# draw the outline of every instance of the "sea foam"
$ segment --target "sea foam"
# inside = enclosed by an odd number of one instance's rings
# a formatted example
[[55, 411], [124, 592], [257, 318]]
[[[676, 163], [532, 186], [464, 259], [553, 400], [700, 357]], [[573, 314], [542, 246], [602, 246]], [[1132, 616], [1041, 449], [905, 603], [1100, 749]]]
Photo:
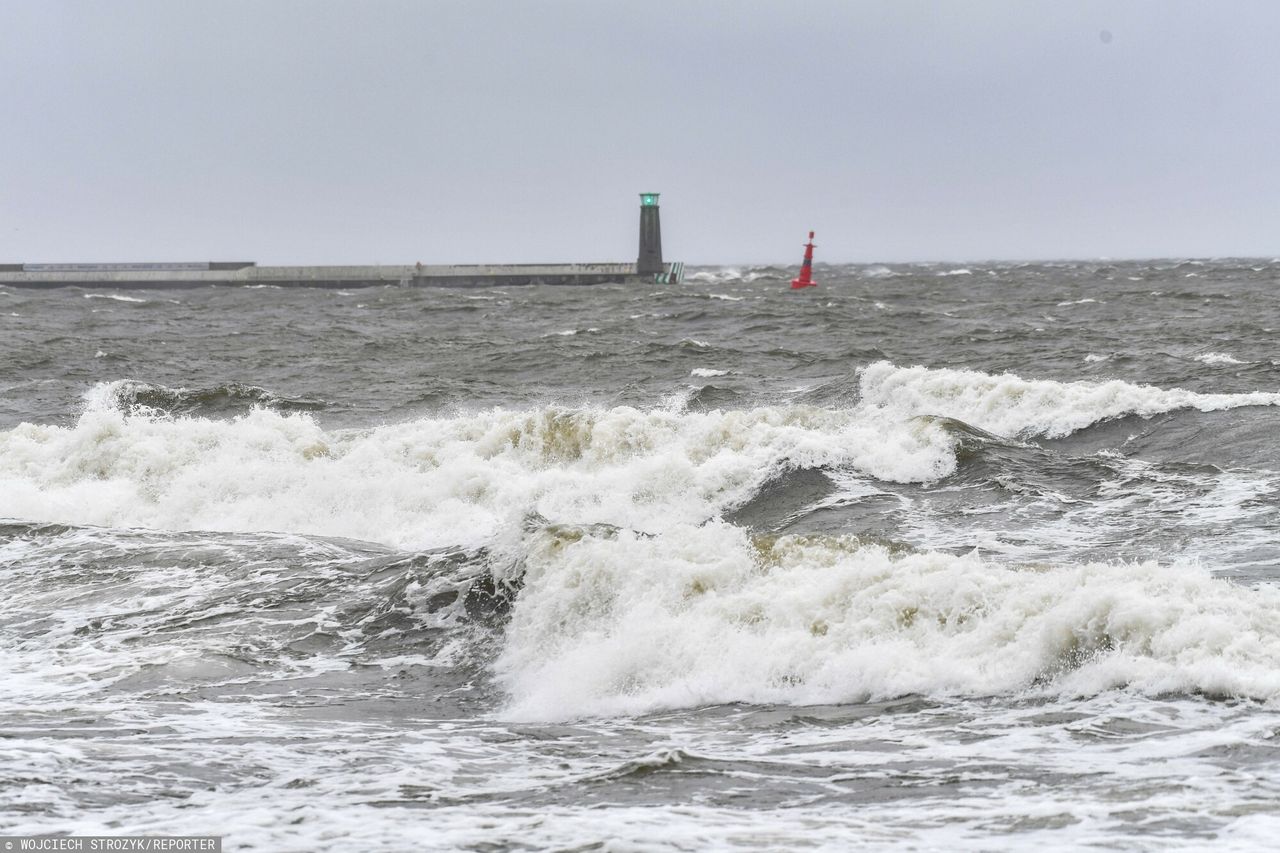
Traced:
[[0, 517], [107, 526], [282, 532], [341, 536], [412, 548], [491, 544], [533, 513], [555, 522], [603, 523], [652, 532], [677, 523], [700, 523], [746, 501], [779, 471], [797, 468], [839, 469], [890, 482], [930, 482], [950, 474], [957, 464], [954, 433], [924, 415], [945, 416], [1005, 436], [1059, 436], [1108, 418], [1194, 408], [1204, 411], [1280, 403], [1277, 393], [1204, 394], [1123, 383], [1056, 382], [959, 370], [903, 368], [881, 361], [860, 372], [861, 402], [851, 408], [784, 405], [724, 411], [582, 407], [484, 411], [420, 419], [365, 429], [326, 429], [308, 414], [286, 414], [268, 407], [302, 405], [257, 388], [238, 394], [255, 407], [233, 418], [187, 417], [133, 404], [142, 386], [147, 400], [187, 400], [180, 391], [126, 382], [102, 384], [87, 392], [87, 409], [73, 426], [22, 424], [0, 434]]
[[512, 697], [508, 713], [515, 718], [548, 719], [625, 714], [730, 702], [809, 704], [856, 702], [900, 696], [1091, 695], [1118, 687], [1153, 694], [1196, 692], [1271, 700], [1280, 695], [1280, 589], [1251, 589], [1213, 579], [1205, 569], [1187, 565], [1115, 564], [1011, 566], [968, 555], [895, 552], [848, 537], [787, 537], [752, 540], [743, 529], [715, 522], [647, 538], [628, 531], [572, 539], [547, 531], [530, 549], [524, 584], [496, 670]]
[[866, 405], [879, 406], [905, 417], [913, 415], [937, 415], [950, 417], [999, 435], [1060, 437], [1105, 420], [1131, 415], [1146, 417], [1180, 409], [1194, 409], [1206, 412], [1242, 407], [1280, 405], [1280, 393], [1201, 394], [1179, 389], [1165, 389], [1115, 380], [1105, 382], [1034, 380], [1010, 374], [993, 375], [970, 370], [930, 369], [921, 366], [903, 368], [881, 361], [862, 369], [860, 380], [861, 400]]
[[130, 405], [129, 385], [100, 385], [87, 395], [86, 410], [73, 426], [23, 424], [0, 433], [0, 517], [118, 527], [284, 532], [361, 539], [413, 550], [457, 545], [493, 548], [501, 578], [521, 583], [496, 669], [515, 717], [558, 719], [725, 702], [825, 703], [909, 694], [974, 696], [1015, 692], [1089, 694], [1122, 686], [1149, 693], [1194, 691], [1271, 700], [1280, 694], [1280, 591], [1232, 586], [1194, 565], [1104, 563], [1021, 566], [970, 555], [890, 549], [849, 537], [760, 537], [720, 519], [786, 469], [820, 468], [883, 481], [926, 482], [945, 476], [957, 466], [954, 433], [927, 415], [945, 415], [1002, 434], [1058, 435], [1121, 415], [1276, 404], [1276, 394], [1207, 395], [1122, 383], [1060, 382], [880, 363], [861, 371], [859, 404], [842, 410], [799, 405], [703, 412], [586, 407], [461, 413], [363, 429], [327, 430], [312, 416], [259, 407], [231, 418], [173, 416]]
[[900, 424], [882, 414], [787, 405], [739, 411], [682, 412], [628, 408], [547, 408], [530, 411], [492, 410], [355, 430], [325, 430], [311, 417], [258, 408], [231, 419], [154, 415], [148, 409], [121, 411], [118, 389], [99, 387], [89, 394], [90, 406], [73, 427], [24, 424], [0, 434], [0, 516], [88, 525], [234, 531], [271, 531], [347, 537], [412, 548], [491, 544], [530, 514], [573, 523], [604, 523], [656, 531], [676, 522], [701, 521], [749, 498], [768, 478], [784, 468], [847, 466], [879, 479], [904, 482], [936, 479], [954, 468], [953, 440], [940, 426], [924, 423]]

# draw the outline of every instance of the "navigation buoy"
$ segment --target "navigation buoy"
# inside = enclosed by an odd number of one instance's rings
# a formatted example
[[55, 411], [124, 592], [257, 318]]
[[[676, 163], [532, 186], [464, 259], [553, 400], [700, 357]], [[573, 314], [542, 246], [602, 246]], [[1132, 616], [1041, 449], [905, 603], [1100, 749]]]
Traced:
[[814, 245], [813, 241], [814, 235], [814, 231], [809, 231], [809, 242], [805, 244], [805, 252], [799, 276], [791, 281], [791, 289], [799, 289], [816, 286], [816, 282], [812, 281], [812, 262]]

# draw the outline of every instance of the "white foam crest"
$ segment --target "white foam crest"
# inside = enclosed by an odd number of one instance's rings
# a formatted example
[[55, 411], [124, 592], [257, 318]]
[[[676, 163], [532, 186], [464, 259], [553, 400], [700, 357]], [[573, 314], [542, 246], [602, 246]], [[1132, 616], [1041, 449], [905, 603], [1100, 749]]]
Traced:
[[582, 334], [587, 334], [598, 333], [600, 329], [592, 327], [593, 328], [575, 329], [564, 330], [551, 333], [545, 334], [541, 337], [567, 337]]
[[703, 378], [710, 378], [728, 375], [730, 371], [726, 370], [721, 370], [709, 368], [693, 368], [690, 373], [691, 376]]
[[[97, 413], [111, 412], [124, 409], [128, 404], [128, 399], [132, 394], [150, 387], [146, 383], [136, 380], [124, 379], [96, 384], [84, 392], [82, 396], [86, 412]], [[134, 407], [132, 411], [145, 415], [156, 415], [161, 414], [146, 407]], [[179, 387], [171, 390], [177, 393], [185, 392], [189, 389]]]
[[1130, 415], [1149, 416], [1180, 409], [1194, 409], [1206, 412], [1249, 406], [1280, 406], [1280, 393], [1264, 392], [1229, 394], [1202, 394], [1179, 389], [1166, 389], [1114, 380], [1104, 382], [1028, 380], [1009, 373], [993, 375], [971, 370], [934, 369], [918, 366], [903, 368], [884, 361], [867, 366], [861, 373], [861, 402], [905, 415], [937, 415], [951, 417], [1003, 436], [1028, 435], [1060, 437], [1100, 421]]
[[494, 410], [357, 430], [324, 430], [310, 417], [257, 409], [231, 420], [125, 414], [114, 407], [120, 386], [112, 384], [90, 391], [90, 406], [73, 427], [24, 424], [0, 434], [0, 517], [119, 527], [287, 532], [348, 537], [410, 548], [494, 544], [502, 534], [513, 535], [529, 512], [554, 521], [616, 524], [650, 531], [706, 519], [747, 498], [781, 467], [849, 466], [881, 479], [916, 482], [946, 475], [955, 465], [951, 438], [934, 424], [886, 421], [885, 416], [798, 406], [690, 413], [670, 410], [592, 409]]
[[875, 279], [892, 277], [897, 275], [893, 270], [886, 266], [880, 265], [875, 265], [861, 270], [862, 277]]
[[511, 698], [508, 712], [514, 719], [553, 719], [637, 713], [731, 702], [805, 704], [858, 702], [914, 694], [938, 697], [1012, 694], [1090, 696], [1120, 687], [1151, 694], [1199, 692], [1273, 700], [1280, 696], [1280, 589], [1233, 586], [1192, 565], [1110, 564], [1021, 568], [945, 553], [898, 554], [848, 538], [789, 537], [753, 542], [741, 528], [713, 523], [675, 528], [662, 535], [569, 538], [546, 531], [530, 550], [525, 579], [496, 669]]
[[715, 284], [742, 279], [742, 269], [735, 267], [724, 267], [719, 269], [707, 270], [700, 270], [686, 275], [685, 281], [689, 283], [711, 283]]
[[742, 282], [749, 283], [763, 279], [780, 279], [782, 274], [779, 268], [768, 266], [760, 266], [745, 268], [729, 266], [719, 268], [699, 270], [685, 275], [685, 283], [710, 284], [722, 284], [732, 282]]
[[146, 303], [148, 300], [142, 298], [132, 297], [120, 294], [98, 294], [84, 294], [84, 298], [89, 299], [106, 299], [123, 302], [134, 303]]
[[968, 275], [973, 275], [972, 270], [965, 268], [960, 268], [956, 269], [942, 271], [935, 274], [939, 277], [944, 277]]
[[1211, 365], [1218, 364], [1226, 364], [1237, 365], [1247, 363], [1227, 353], [1217, 352], [1208, 352], [1196, 356], [1195, 360], [1202, 363]]

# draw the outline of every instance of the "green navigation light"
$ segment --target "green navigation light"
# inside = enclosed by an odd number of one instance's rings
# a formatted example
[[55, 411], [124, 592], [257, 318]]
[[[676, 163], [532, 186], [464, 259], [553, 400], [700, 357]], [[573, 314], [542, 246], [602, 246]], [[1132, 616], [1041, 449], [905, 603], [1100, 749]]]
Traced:
[[641, 193], [640, 195], [642, 203], [642, 206], [648, 207], [649, 206], [657, 206], [659, 194], [657, 193]]

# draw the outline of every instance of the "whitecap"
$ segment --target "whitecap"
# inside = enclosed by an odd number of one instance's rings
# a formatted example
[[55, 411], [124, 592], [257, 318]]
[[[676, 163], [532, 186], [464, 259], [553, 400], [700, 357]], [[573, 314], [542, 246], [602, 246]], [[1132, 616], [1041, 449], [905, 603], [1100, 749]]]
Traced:
[[951, 417], [1003, 436], [1033, 435], [1058, 438], [1100, 421], [1130, 415], [1149, 416], [1186, 408], [1207, 412], [1247, 406], [1280, 406], [1280, 394], [1267, 392], [1235, 394], [1202, 394], [1180, 389], [1165, 389], [1113, 380], [1104, 382], [1063, 382], [1022, 378], [1010, 373], [994, 375], [969, 370], [931, 369], [921, 366], [902, 368], [882, 360], [863, 369], [860, 375], [861, 397], [864, 404], [878, 406], [903, 416], [932, 415]]
[[944, 552], [901, 553], [848, 536], [787, 536], [754, 540], [744, 528], [715, 521], [674, 526], [656, 536], [628, 530], [563, 539], [548, 530], [530, 536], [524, 580], [495, 670], [511, 699], [505, 715], [518, 719], [565, 719], [734, 703], [805, 705], [863, 702], [913, 695], [936, 697], [1011, 695], [1090, 696], [1119, 688], [1150, 695], [1203, 693], [1269, 700], [1280, 697], [1280, 589], [1224, 583], [1196, 564], [1060, 563], [1032, 568]]
[[883, 413], [782, 406], [730, 411], [685, 412], [688, 395], [673, 397], [669, 409], [589, 408], [498, 409], [354, 430], [325, 430], [310, 416], [256, 408], [229, 420], [179, 416], [121, 405], [128, 383], [100, 383], [86, 393], [86, 410], [72, 427], [27, 423], [0, 432], [0, 517], [90, 525], [186, 530], [269, 531], [344, 537], [410, 548], [493, 544], [534, 511], [547, 518], [661, 530], [681, 520], [710, 518], [748, 498], [772, 473], [789, 467], [846, 466], [890, 481], [927, 481], [948, 473], [956, 465], [952, 440], [941, 427], [909, 425]]
[[84, 298], [89, 299], [106, 299], [123, 302], [134, 303], [145, 303], [149, 301], [141, 298], [127, 296], [120, 294], [95, 294], [83, 294]]
[[1236, 358], [1228, 353], [1216, 352], [1209, 352], [1195, 356], [1195, 360], [1205, 364], [1230, 364], [1235, 365], [1248, 363]]

